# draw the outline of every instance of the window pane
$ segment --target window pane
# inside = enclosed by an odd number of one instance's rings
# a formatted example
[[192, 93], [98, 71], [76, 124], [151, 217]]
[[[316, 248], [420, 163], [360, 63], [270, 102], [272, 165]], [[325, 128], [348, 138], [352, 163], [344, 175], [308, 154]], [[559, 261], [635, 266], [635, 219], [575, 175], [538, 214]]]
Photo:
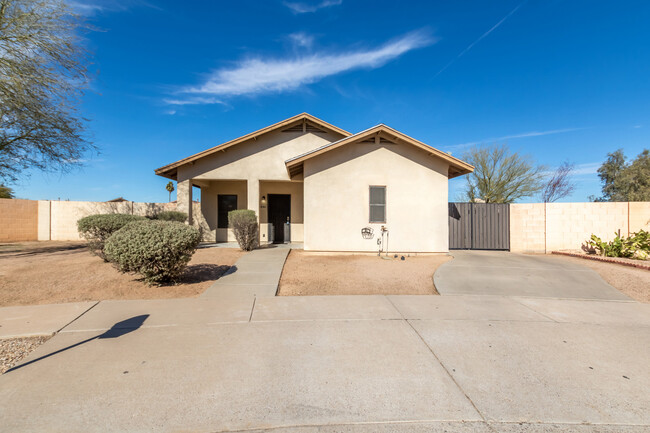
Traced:
[[218, 228], [228, 228], [228, 212], [232, 211], [237, 209], [237, 195], [218, 195], [218, 204], [217, 202], [218, 210]]
[[385, 222], [385, 205], [371, 205], [370, 208], [370, 222]]
[[370, 189], [370, 204], [385, 204], [385, 187], [381, 186], [371, 186]]

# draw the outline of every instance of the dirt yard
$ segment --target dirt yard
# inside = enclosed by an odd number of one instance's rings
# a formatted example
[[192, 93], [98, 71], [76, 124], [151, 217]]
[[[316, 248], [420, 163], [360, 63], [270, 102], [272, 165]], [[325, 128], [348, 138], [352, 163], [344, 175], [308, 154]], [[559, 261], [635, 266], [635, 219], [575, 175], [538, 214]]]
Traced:
[[82, 242], [28, 242], [17, 244], [0, 244], [0, 306], [27, 305], [114, 299], [145, 299], [191, 297], [200, 294], [215, 280], [225, 273], [243, 253], [237, 249], [221, 248], [206, 248], [197, 250], [186, 270], [184, 278], [177, 285], [159, 286], [150, 286], [140, 280], [137, 275], [119, 273], [112, 265], [89, 253]]
[[432, 277], [437, 267], [451, 259], [451, 257], [443, 255], [416, 256], [406, 257], [404, 261], [397, 259], [386, 260], [376, 256], [362, 255], [326, 255], [298, 250], [292, 250], [286, 261], [280, 282], [278, 296], [305, 295], [355, 295], [378, 294], [438, 294], [434, 286]]
[[559, 255], [553, 255], [552, 257], [558, 260], [565, 260], [588, 267], [594, 270], [608, 283], [624, 294], [640, 302], [646, 303], [650, 303], [650, 271], [617, 264]]

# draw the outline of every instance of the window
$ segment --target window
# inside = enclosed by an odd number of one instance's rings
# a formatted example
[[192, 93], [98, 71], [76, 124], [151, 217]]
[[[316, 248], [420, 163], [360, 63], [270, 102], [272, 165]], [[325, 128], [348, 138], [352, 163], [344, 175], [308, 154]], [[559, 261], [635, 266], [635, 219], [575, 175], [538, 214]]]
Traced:
[[237, 210], [237, 195], [218, 195], [217, 205], [218, 209], [218, 228], [228, 228], [228, 213], [233, 210]]
[[370, 186], [369, 191], [369, 223], [386, 223], [386, 186]]

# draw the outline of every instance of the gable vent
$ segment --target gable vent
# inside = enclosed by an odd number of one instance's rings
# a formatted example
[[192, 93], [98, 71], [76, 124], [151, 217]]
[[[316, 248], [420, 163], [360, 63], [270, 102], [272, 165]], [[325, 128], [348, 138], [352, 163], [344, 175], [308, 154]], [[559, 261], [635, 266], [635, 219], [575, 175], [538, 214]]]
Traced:
[[[380, 136], [379, 144], [396, 144], [395, 142], [385, 138], [381, 137]], [[371, 138], [361, 141], [361, 143], [371, 144], [375, 144], [376, 143], [375, 138]]]
[[[308, 133], [326, 133], [328, 132], [315, 126], [307, 122], [304, 126], [304, 131]], [[303, 132], [303, 124], [301, 123], [282, 130], [282, 132]]]

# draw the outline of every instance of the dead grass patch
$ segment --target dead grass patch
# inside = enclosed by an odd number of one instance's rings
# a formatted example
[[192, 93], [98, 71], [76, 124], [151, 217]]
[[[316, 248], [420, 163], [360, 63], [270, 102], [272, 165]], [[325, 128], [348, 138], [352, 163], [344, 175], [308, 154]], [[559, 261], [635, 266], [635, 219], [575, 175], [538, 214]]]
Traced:
[[201, 293], [230, 268], [244, 253], [236, 249], [216, 248], [203, 248], [196, 251], [182, 279], [178, 284], [165, 286], [150, 286], [139, 279], [137, 275], [121, 274], [110, 264], [95, 256], [91, 255], [82, 242], [31, 242], [27, 243], [0, 245], [0, 306], [45, 304], [97, 300], [120, 299], [150, 299], [188, 297], [196, 296]]
[[404, 261], [399, 259], [386, 260], [376, 256], [364, 255], [324, 255], [297, 250], [292, 250], [287, 258], [282, 275], [278, 292], [278, 296], [307, 295], [356, 295], [399, 294], [438, 294], [433, 283], [433, 275], [438, 266], [450, 260], [451, 256], [441, 255], [426, 255], [406, 257]]

